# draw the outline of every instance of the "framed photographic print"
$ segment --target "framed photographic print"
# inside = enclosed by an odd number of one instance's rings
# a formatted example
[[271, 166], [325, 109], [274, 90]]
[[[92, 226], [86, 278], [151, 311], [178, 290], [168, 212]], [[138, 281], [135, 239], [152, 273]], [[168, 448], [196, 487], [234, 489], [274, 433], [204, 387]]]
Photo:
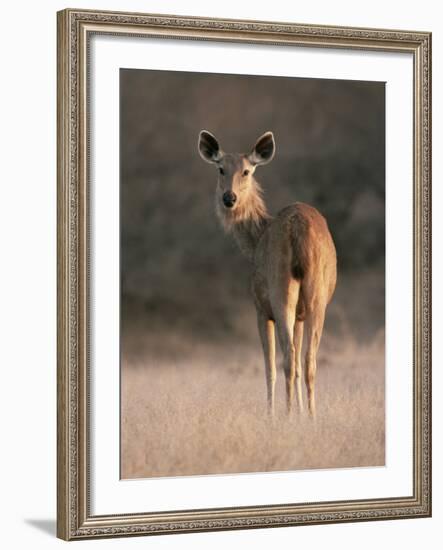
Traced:
[[93, 11], [70, 9], [58, 13], [58, 537], [74, 539], [421, 517], [431, 515], [431, 364], [430, 347], [431, 37], [431, 33]]

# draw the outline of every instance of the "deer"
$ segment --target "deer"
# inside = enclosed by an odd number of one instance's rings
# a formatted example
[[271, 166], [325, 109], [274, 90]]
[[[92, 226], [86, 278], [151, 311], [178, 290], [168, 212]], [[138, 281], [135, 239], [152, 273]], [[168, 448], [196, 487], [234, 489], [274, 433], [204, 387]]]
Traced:
[[295, 388], [298, 411], [303, 412], [302, 381], [302, 346], [304, 329], [306, 324], [305, 384], [307, 389], [309, 413], [314, 419], [316, 415], [315, 394], [315, 382], [317, 367], [317, 356], [324, 325], [326, 309], [334, 293], [337, 277], [337, 259], [335, 246], [325, 218], [312, 206], [298, 201], [283, 208], [273, 217], [269, 214], [264, 201], [262, 187], [254, 176], [256, 168], [269, 163], [274, 157], [276, 147], [274, 135], [270, 130], [259, 137], [250, 153], [224, 153], [214, 135], [206, 130], [201, 130], [198, 139], [198, 151], [203, 160], [214, 165], [218, 172], [216, 191], [216, 214], [225, 232], [233, 236], [240, 250], [252, 265], [251, 288], [257, 315], [258, 330], [263, 350], [266, 378], [268, 411], [274, 418], [276, 371], [276, 331], [283, 357], [283, 368], [285, 376], [287, 414], [292, 413]]

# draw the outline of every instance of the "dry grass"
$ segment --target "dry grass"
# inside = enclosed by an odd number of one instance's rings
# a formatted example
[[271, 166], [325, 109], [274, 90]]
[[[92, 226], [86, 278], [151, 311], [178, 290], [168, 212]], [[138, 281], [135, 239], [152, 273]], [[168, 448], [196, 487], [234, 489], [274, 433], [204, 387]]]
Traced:
[[121, 462], [123, 478], [174, 476], [267, 471], [383, 465], [385, 460], [384, 383], [384, 334], [380, 331], [367, 343], [325, 335], [320, 351], [317, 381], [317, 418], [315, 424], [306, 413], [300, 415], [295, 411], [289, 419], [285, 412], [284, 375], [280, 367], [278, 372], [276, 397], [277, 413], [273, 422], [266, 414], [265, 382], [262, 355], [258, 346], [232, 347], [210, 346], [193, 349], [193, 353], [160, 358], [158, 354], [127, 358], [123, 357], [122, 368]]

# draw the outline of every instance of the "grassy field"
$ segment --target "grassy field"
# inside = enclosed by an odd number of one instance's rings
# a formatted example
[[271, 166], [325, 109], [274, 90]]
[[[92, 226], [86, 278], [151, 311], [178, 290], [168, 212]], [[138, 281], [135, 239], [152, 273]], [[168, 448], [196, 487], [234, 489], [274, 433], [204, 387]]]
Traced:
[[[296, 410], [288, 417], [285, 410], [284, 375], [279, 365], [276, 392], [276, 416], [272, 421], [266, 413], [266, 393], [263, 361], [257, 338], [257, 345], [229, 346], [191, 345], [180, 353], [164, 353], [165, 343], [161, 346], [164, 355], [156, 353], [154, 337], [149, 351], [122, 357], [121, 464], [122, 478], [156, 477], [327, 468], [383, 465], [385, 461], [384, 352], [384, 331], [376, 331], [369, 340], [355, 339], [349, 326], [345, 331], [340, 335], [325, 334], [319, 353], [316, 393], [317, 399], [317, 420], [313, 422], [307, 412], [300, 415]], [[170, 349], [178, 349], [171, 343]]]

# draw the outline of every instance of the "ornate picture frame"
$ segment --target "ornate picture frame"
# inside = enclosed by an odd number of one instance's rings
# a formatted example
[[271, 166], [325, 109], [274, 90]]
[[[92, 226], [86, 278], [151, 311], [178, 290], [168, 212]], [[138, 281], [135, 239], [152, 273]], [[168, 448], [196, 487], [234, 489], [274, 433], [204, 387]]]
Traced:
[[[431, 516], [431, 33], [424, 32], [333, 27], [270, 22], [225, 20], [189, 17], [66, 9], [57, 14], [58, 36], [58, 160], [57, 165], [58, 221], [58, 268], [57, 467], [57, 535], [63, 540], [176, 533], [424, 517]], [[406, 53], [413, 57], [413, 233], [410, 237], [413, 260], [413, 292], [409, 299], [413, 304], [412, 364], [413, 426], [412, 494], [404, 496], [317, 502], [302, 502], [266, 505], [266, 494], [261, 505], [178, 510], [139, 511], [135, 513], [93, 514], [91, 506], [91, 463], [89, 452], [91, 433], [90, 357], [91, 335], [91, 288], [89, 274], [91, 257], [90, 238], [91, 227], [89, 150], [91, 135], [89, 92], [91, 73], [89, 50], [92, 37], [97, 35], [178, 39], [267, 45], [339, 49], [386, 53]]]

